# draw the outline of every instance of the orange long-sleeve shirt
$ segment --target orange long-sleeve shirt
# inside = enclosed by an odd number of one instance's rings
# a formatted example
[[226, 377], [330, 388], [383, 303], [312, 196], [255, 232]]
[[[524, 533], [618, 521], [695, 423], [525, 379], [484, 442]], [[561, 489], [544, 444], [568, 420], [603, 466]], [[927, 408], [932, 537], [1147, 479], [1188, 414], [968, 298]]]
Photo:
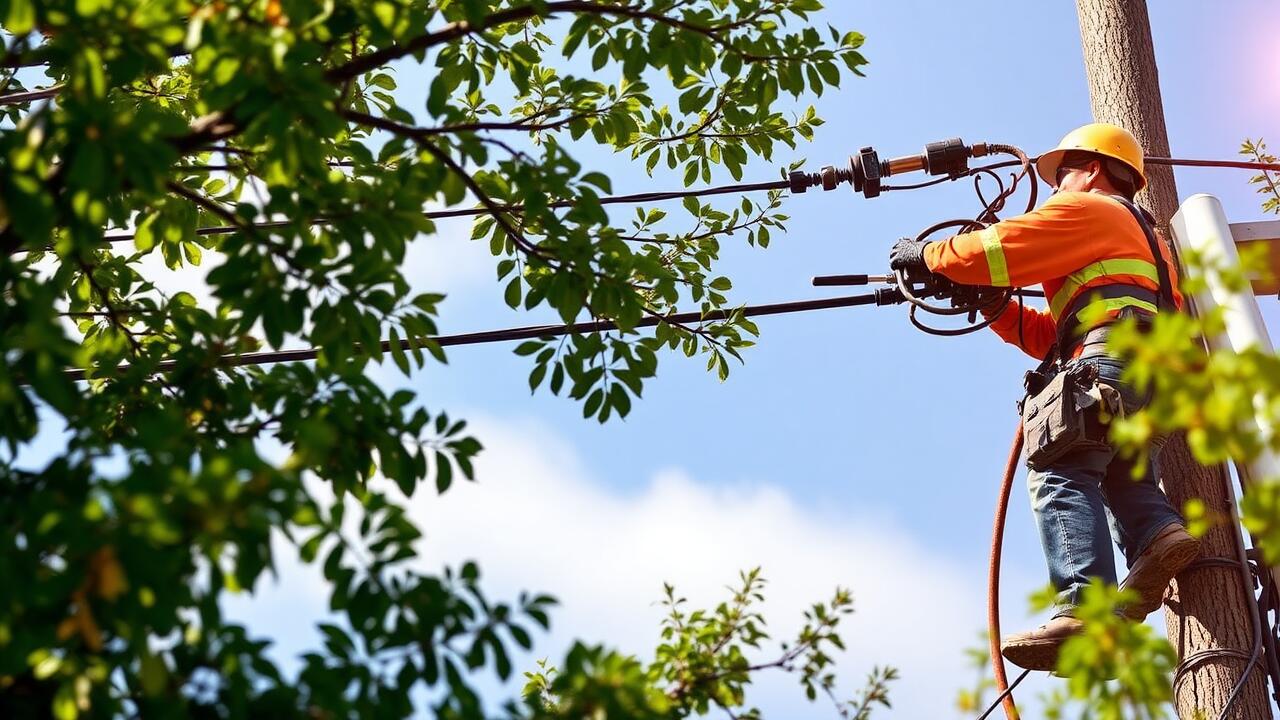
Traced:
[[[1005, 220], [979, 231], [965, 233], [924, 246], [924, 260], [929, 269], [959, 283], [1003, 287], [1042, 286], [1050, 305], [1048, 309], [1010, 307], [991, 327], [1000, 337], [1036, 358], [1043, 358], [1054, 344], [1060, 315], [1080, 293], [1112, 284], [1136, 285], [1159, 293], [1158, 275], [1146, 236], [1127, 208], [1116, 200], [1098, 192], [1058, 192], [1033, 212]], [[1178, 307], [1183, 300], [1177, 289], [1177, 272], [1161, 242], [1159, 262], [1166, 262]], [[1134, 305], [1155, 312], [1149, 303], [1129, 300], [1106, 300], [1112, 315], [1122, 305]]]

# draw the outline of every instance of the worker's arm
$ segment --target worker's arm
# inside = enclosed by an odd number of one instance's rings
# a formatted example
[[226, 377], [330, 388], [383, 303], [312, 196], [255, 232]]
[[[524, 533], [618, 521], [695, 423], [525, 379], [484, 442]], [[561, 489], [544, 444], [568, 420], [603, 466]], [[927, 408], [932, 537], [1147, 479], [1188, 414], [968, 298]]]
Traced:
[[981, 230], [962, 234], [926, 245], [922, 254], [928, 269], [961, 284], [1005, 287], [1026, 287], [1064, 276], [1096, 259], [1100, 237], [1097, 205], [1081, 193], [1058, 193], [1032, 212], [1003, 221]]
[[1035, 359], [1043, 359], [1056, 341], [1056, 326], [1048, 311], [1025, 306], [1013, 299], [1002, 313], [989, 327], [1005, 341], [1021, 349]]

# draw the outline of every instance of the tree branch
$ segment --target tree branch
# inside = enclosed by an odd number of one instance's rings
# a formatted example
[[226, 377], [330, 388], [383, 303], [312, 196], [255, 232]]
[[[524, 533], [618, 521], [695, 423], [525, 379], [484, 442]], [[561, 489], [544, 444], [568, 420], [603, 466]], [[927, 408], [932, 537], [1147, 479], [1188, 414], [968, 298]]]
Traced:
[[637, 20], [647, 20], [701, 35], [722, 48], [738, 55], [749, 62], [761, 62], [802, 59], [787, 56], [757, 55], [740, 50], [720, 34], [735, 27], [733, 23], [716, 27], [700, 26], [662, 14], [627, 5], [613, 5], [585, 0], [560, 0], [533, 5], [526, 5], [491, 14], [482, 22], [474, 25], [466, 21], [456, 21], [434, 32], [415, 37], [404, 43], [396, 43], [368, 54], [327, 72], [325, 78], [331, 82], [341, 82], [387, 64], [396, 59], [424, 51], [436, 46], [505, 24], [540, 17], [549, 17], [563, 13], [625, 17]]
[[62, 83], [45, 88], [11, 93], [4, 95], [0, 95], [0, 106], [15, 105], [53, 97], [57, 95], [64, 88]]
[[522, 251], [548, 262], [552, 259], [550, 255], [528, 241], [518, 229], [510, 223], [503, 210], [478, 184], [467, 171], [444, 151], [429, 140], [433, 133], [428, 129], [418, 128], [387, 119], [348, 109], [339, 110], [340, 115], [352, 122], [385, 131], [413, 141], [422, 149], [459, 177], [463, 183], [476, 197], [488, 212]]
[[[728, 88], [725, 88], [720, 95], [717, 103], [703, 120], [690, 130], [670, 136], [662, 136], [650, 139], [650, 141], [665, 143], [675, 142], [699, 135], [704, 130], [721, 117], [725, 105], [728, 99]], [[715, 137], [715, 135], [709, 135], [706, 137]]]
[[[14, 39], [13, 44], [7, 49], [3, 59], [0, 62], [0, 67], [10, 67], [10, 63], [14, 62], [20, 56], [27, 46], [27, 38]], [[15, 66], [0, 85], [0, 94], [5, 93], [17, 74], [18, 70]]]
[[562, 108], [552, 108], [546, 111], [512, 121], [500, 122], [482, 122], [466, 123], [429, 128], [422, 128], [418, 130], [424, 135], [439, 135], [468, 132], [499, 130], [518, 130], [532, 132], [548, 131], [558, 129], [577, 120], [595, 116], [608, 112], [608, 109], [596, 108], [580, 111], [561, 119], [544, 123], [533, 123], [529, 121], [541, 116]]
[[[283, 261], [288, 268], [294, 272], [297, 279], [304, 282], [309, 282], [309, 270], [298, 262], [289, 252], [284, 251], [273, 243], [265, 240], [257, 231], [264, 225], [247, 221], [214, 201], [176, 181], [168, 181], [165, 186], [172, 192], [194, 203], [238, 230], [248, 234], [261, 242], [272, 255]], [[327, 289], [329, 284], [327, 280], [322, 287]], [[283, 221], [282, 226], [290, 223]]]
[[176, 150], [182, 155], [199, 149], [203, 146], [216, 142], [235, 135], [241, 129], [231, 117], [235, 109], [234, 105], [222, 110], [209, 113], [192, 121], [189, 126], [189, 132], [185, 135], [175, 138], [171, 141]]
[[111, 301], [109, 293], [97, 280], [94, 276], [96, 265], [85, 260], [77, 255], [76, 261], [94, 293], [98, 295], [101, 304], [111, 324], [124, 335], [134, 352], [135, 360], [140, 359], [143, 353], [141, 345], [131, 329], [121, 320], [119, 316], [129, 314], [116, 308]]

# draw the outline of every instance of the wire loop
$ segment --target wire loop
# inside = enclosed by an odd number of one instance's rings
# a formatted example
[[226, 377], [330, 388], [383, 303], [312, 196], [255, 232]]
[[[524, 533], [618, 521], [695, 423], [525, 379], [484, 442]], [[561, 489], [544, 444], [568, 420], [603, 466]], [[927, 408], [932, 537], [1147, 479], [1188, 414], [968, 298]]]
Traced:
[[[910, 306], [908, 317], [913, 326], [929, 334], [948, 337], [968, 334], [988, 327], [1002, 316], [1015, 296], [1020, 296], [1018, 288], [958, 285], [931, 273], [925, 277], [915, 277], [902, 270], [894, 270], [897, 287]], [[950, 230], [954, 234], [977, 231], [999, 221], [999, 215], [1025, 178], [1029, 188], [1026, 212], [1034, 208], [1038, 193], [1038, 181], [1032, 167], [1032, 160], [1020, 149], [1012, 145], [992, 144], [988, 148], [993, 152], [1013, 155], [1017, 159], [972, 168], [957, 177], [972, 177], [975, 192], [982, 206], [981, 212], [973, 219], [960, 218], [941, 221], [924, 229], [915, 238], [918, 243], [943, 230]], [[943, 328], [926, 324], [918, 315], [922, 312], [929, 315], [948, 316], [968, 315], [968, 325], [956, 328]], [[985, 176], [996, 183], [996, 193], [989, 201], [982, 189], [982, 180]], [[912, 186], [897, 186], [883, 189], [916, 189], [954, 178], [941, 178]], [[996, 170], [1017, 165], [1019, 170], [1011, 174], [1007, 185]], [[930, 302], [932, 298], [943, 302]], [[979, 313], [984, 319], [978, 321]]]

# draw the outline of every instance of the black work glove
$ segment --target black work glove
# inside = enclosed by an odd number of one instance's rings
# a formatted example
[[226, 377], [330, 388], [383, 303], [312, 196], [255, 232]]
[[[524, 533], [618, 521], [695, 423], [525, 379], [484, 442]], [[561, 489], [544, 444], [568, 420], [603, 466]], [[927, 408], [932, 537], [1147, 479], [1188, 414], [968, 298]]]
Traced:
[[901, 238], [892, 246], [889, 256], [891, 269], [928, 271], [923, 254], [923, 250], [927, 242], [914, 240], [909, 238]]

